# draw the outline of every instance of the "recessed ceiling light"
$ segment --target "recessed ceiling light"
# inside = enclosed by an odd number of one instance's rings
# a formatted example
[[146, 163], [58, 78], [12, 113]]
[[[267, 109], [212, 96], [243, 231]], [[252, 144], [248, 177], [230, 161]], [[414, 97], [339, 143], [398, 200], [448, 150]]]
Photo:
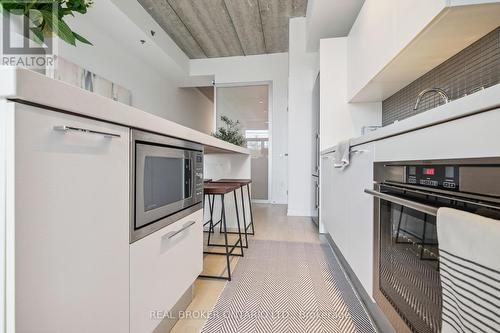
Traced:
[[260, 102], [259, 100], [259, 104], [263, 104], [263, 103], [262, 99]]

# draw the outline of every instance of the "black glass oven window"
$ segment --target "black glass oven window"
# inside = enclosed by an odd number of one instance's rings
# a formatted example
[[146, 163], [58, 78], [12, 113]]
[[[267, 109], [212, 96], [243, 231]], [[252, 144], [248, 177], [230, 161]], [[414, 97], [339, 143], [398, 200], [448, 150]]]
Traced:
[[[419, 211], [380, 199], [380, 216], [379, 289], [403, 319], [411, 330], [419, 333], [440, 332], [441, 318], [442, 295], [439, 271], [439, 259], [436, 217]], [[381, 191], [398, 197], [436, 207], [449, 207], [469, 212], [494, 219], [500, 219], [500, 210], [477, 205], [472, 202], [465, 202], [459, 198], [444, 198], [437, 195], [421, 193], [416, 193], [400, 188], [381, 186]]]
[[438, 261], [439, 256], [437, 244], [436, 217], [396, 204], [382, 200], [381, 205], [379, 285], [380, 290], [414, 332], [439, 332], [441, 317], [441, 291]]
[[163, 157], [153, 156], [146, 156], [144, 170], [144, 211], [148, 211], [174, 203], [181, 201], [190, 196], [191, 169], [190, 160], [182, 158]]

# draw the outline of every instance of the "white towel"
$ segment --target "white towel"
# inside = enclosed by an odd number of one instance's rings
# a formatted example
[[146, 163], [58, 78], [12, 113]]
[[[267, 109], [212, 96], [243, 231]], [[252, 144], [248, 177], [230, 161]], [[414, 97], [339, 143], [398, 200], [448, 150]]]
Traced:
[[343, 169], [349, 165], [350, 161], [350, 140], [345, 140], [347, 141], [343, 141], [339, 142], [334, 153], [334, 167], [337, 168]]
[[437, 215], [437, 228], [439, 244], [440, 270], [443, 298], [442, 333], [455, 332], [500, 332], [500, 221], [458, 210], [447, 208], [440, 208]]

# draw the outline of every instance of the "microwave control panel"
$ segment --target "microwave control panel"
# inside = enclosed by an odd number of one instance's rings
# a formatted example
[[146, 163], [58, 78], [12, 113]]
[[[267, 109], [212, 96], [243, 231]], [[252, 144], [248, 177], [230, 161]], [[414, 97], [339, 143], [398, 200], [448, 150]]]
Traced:
[[451, 165], [411, 165], [406, 167], [406, 183], [408, 184], [454, 191], [459, 191], [459, 167]]
[[200, 201], [203, 197], [203, 181], [204, 177], [203, 170], [203, 153], [201, 152], [196, 152], [195, 155], [195, 185], [196, 197], [200, 198]]

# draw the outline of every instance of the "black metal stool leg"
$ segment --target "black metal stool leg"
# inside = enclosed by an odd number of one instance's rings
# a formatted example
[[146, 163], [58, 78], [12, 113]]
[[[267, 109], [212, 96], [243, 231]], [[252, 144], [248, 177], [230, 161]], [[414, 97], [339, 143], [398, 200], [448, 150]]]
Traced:
[[209, 204], [210, 218], [210, 222], [208, 235], [207, 246], [211, 245], [210, 244], [211, 235], [214, 231], [213, 218], [213, 208], [215, 200], [215, 196], [213, 194], [212, 199], [211, 201], [210, 199], [210, 195], [208, 195]]
[[[211, 242], [211, 236], [210, 229], [214, 234], [215, 230], [215, 227], [220, 223], [222, 227], [220, 233], [229, 234], [237, 234], [241, 235], [241, 225], [240, 227], [238, 207], [236, 205], [236, 214], [238, 225], [238, 232], [227, 231], [227, 225], [223, 223], [222, 214], [222, 209], [221, 212], [221, 219], [216, 223], [211, 225], [208, 236], [207, 247], [225, 247], [225, 245]], [[240, 236], [234, 244], [230, 245], [230, 249], [229, 254], [232, 256], [238, 256], [243, 257], [244, 255], [243, 250], [239, 253], [233, 253], [236, 248], [241, 248], [242, 240], [241, 236]], [[222, 252], [204, 251], [204, 254], [219, 255], [226, 255]], [[214, 211], [215, 197], [215, 193], [212, 196], [212, 212]], [[225, 195], [220, 195], [221, 199], [221, 203]], [[235, 191], [232, 192], [235, 193]], [[224, 210], [225, 213], [225, 207]]]
[[243, 222], [244, 227], [245, 243], [244, 247], [247, 248], [248, 248], [248, 236], [246, 220], [246, 214], [244, 201], [243, 186], [240, 188], [242, 206]]
[[[244, 255], [244, 253], [242, 239], [242, 235], [241, 231], [239, 213], [237, 201], [236, 190], [233, 191], [233, 192], [235, 204], [235, 208], [237, 221], [238, 233], [239, 241], [239, 245], [242, 258]], [[226, 235], [227, 233], [227, 228], [226, 230]]]
[[250, 221], [249, 228], [251, 224], [252, 230], [252, 232], [248, 234], [253, 235], [255, 234], [255, 230], [253, 216], [253, 212], [251, 198], [250, 190], [250, 186], [251, 185], [247, 184], [247, 189], [249, 205], [250, 213]]
[[[228, 280], [231, 281], [231, 277], [230, 260], [230, 256], [228, 244], [228, 236], [226, 232], [224, 235], [225, 241], [226, 259], [228, 275]], [[222, 214], [221, 218], [224, 225], [224, 229], [227, 230], [226, 220], [225, 211], [224, 195], [221, 195]]]
[[[222, 233], [222, 231], [223, 223], [220, 223], [220, 225], [219, 232]], [[221, 216], [221, 221], [222, 219], [222, 214]], [[221, 198], [223, 197], [222, 195]], [[226, 229], [225, 231], [227, 231]]]
[[399, 219], [398, 224], [396, 238], [395, 242], [399, 244], [402, 243], [408, 243], [406, 242], [400, 242], [399, 239], [401, 228], [402, 219], [404, 210], [404, 206], [401, 206]]
[[[224, 255], [226, 256], [227, 277], [223, 276], [202, 275], [204, 274], [199, 275], [200, 278], [209, 278], [226, 280], [231, 281], [231, 271], [230, 258], [232, 250], [236, 247], [233, 246], [231, 252], [229, 249], [229, 245], [227, 233], [224, 233], [224, 242], [223, 246], [225, 247], [225, 253], [219, 253], [204, 251], [205, 254]], [[221, 223], [224, 224], [224, 228], [226, 228], [226, 222], [225, 209], [224, 196], [222, 193], [221, 198]], [[215, 200], [215, 194], [213, 199]]]

